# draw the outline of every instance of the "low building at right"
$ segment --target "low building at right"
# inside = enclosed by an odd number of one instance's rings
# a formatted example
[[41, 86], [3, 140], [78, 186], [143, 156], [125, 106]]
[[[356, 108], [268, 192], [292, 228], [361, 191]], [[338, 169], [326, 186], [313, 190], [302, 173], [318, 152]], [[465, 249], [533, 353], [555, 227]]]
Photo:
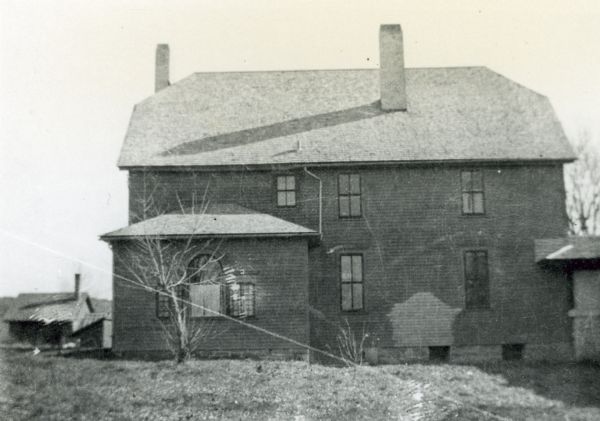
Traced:
[[572, 291], [572, 308], [568, 313], [572, 320], [573, 341], [575, 358], [579, 360], [600, 360], [600, 237], [594, 236], [535, 240], [536, 262], [550, 270], [566, 271]]

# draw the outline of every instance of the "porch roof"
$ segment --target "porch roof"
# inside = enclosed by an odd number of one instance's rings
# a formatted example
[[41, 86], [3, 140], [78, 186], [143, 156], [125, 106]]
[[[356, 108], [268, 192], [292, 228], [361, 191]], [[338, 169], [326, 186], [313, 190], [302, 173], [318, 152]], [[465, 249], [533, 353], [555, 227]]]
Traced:
[[541, 239], [535, 240], [535, 262], [550, 261], [587, 260], [600, 260], [600, 236], [586, 236], [584, 237], [573, 237], [546, 239]]
[[203, 213], [177, 213], [165, 214], [139, 222], [103, 235], [99, 238], [107, 242], [128, 239], [139, 237], [187, 237], [191, 236], [206, 237], [280, 237], [303, 236], [317, 236], [318, 232], [300, 225], [278, 218], [274, 216], [238, 206], [230, 206], [208, 209]]

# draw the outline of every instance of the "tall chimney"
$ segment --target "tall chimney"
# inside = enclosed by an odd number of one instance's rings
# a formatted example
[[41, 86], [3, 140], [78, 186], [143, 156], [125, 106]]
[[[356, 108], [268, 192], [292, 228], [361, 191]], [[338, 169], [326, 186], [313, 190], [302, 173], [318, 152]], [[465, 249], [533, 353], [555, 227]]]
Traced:
[[381, 106], [383, 110], [391, 110], [405, 111], [407, 108], [407, 103], [405, 83], [405, 75], [403, 51], [403, 39], [401, 26], [397, 24], [380, 25], [379, 41], [380, 45], [380, 86]]
[[169, 48], [168, 44], [158, 44], [156, 50], [155, 77], [155, 93], [169, 86], [170, 85], [169, 78]]
[[79, 273], [75, 273], [74, 282], [74, 295], [76, 300], [78, 300], [80, 296], [80, 275]]

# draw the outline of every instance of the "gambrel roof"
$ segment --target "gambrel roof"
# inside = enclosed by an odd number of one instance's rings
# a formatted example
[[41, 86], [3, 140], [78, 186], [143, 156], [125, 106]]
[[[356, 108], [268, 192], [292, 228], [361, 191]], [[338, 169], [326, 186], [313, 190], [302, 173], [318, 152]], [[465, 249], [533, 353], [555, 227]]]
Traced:
[[379, 70], [321, 70], [253, 72], [196, 73], [162, 90], [135, 106], [118, 162], [119, 167], [227, 166], [240, 165], [371, 163], [391, 162], [486, 161], [569, 161], [575, 158], [548, 99], [484, 67], [424, 68], [406, 69], [407, 111], [385, 111], [380, 108]]

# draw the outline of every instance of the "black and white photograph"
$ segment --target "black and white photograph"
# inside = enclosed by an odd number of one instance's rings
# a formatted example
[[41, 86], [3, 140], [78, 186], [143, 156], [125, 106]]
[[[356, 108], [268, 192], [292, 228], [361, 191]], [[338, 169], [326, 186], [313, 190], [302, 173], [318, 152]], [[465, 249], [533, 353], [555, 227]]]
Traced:
[[0, 0], [0, 420], [600, 420], [600, 3], [595, 1], [289, 0]]

